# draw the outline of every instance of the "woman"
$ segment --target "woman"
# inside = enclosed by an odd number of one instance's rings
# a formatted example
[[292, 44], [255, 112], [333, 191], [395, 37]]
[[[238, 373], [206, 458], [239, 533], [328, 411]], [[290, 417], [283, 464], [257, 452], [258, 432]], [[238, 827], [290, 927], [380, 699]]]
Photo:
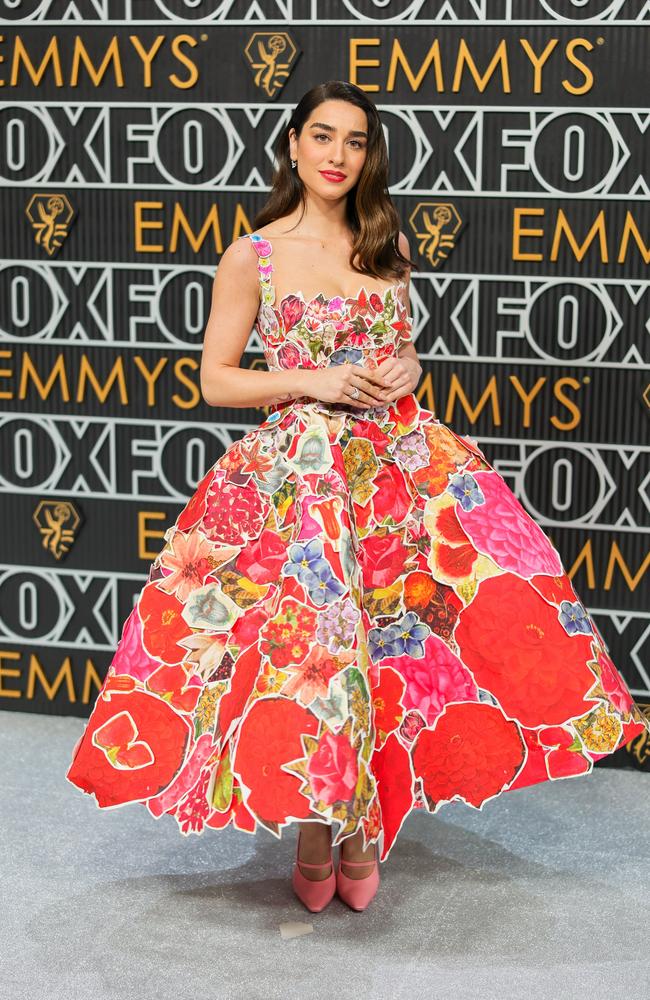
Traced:
[[[421, 371], [411, 339], [409, 246], [387, 191], [387, 153], [377, 109], [357, 87], [331, 80], [304, 95], [278, 141], [273, 189], [252, 233], [226, 248], [216, 274], [201, 366], [202, 395], [211, 406], [269, 407], [268, 419], [229, 447], [207, 473], [174, 524], [126, 623], [112, 665], [66, 776], [105, 808], [139, 800], [156, 816], [173, 814], [184, 834], [233, 825], [254, 834], [259, 823], [278, 836], [293, 822], [300, 824], [292, 886], [311, 912], [322, 910], [336, 892], [352, 909], [363, 910], [378, 890], [378, 839], [385, 860], [409, 811], [459, 800], [478, 808], [507, 789], [590, 772], [594, 762], [650, 728], [608, 655], [603, 639], [571, 586], [556, 550], [473, 441], [460, 437], [419, 405], [414, 395]], [[239, 364], [254, 325], [263, 344], [269, 372], [241, 370]], [[342, 846], [338, 870], [332, 864], [331, 844]]]

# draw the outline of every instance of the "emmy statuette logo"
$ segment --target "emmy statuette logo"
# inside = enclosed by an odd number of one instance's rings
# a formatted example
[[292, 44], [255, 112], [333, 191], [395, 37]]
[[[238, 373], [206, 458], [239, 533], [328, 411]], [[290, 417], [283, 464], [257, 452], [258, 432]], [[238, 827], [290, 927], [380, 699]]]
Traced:
[[60, 559], [68, 550], [76, 537], [81, 521], [81, 516], [72, 502], [60, 500], [41, 500], [33, 513], [33, 518], [42, 536], [42, 544], [56, 559]]
[[425, 258], [432, 268], [437, 268], [444, 263], [456, 245], [462, 224], [461, 219], [454, 205], [449, 202], [428, 202], [418, 204], [410, 217], [410, 223], [416, 235], [418, 243], [418, 252]]
[[71, 222], [75, 214], [69, 201], [65, 194], [47, 194], [39, 193], [32, 196], [26, 208], [26, 213], [35, 232], [35, 240], [50, 256], [54, 255], [60, 248], [68, 233]]
[[245, 59], [254, 75], [255, 85], [269, 97], [274, 97], [284, 86], [288, 78], [291, 68], [298, 56], [298, 50], [287, 32], [257, 32], [252, 35], [244, 50]]

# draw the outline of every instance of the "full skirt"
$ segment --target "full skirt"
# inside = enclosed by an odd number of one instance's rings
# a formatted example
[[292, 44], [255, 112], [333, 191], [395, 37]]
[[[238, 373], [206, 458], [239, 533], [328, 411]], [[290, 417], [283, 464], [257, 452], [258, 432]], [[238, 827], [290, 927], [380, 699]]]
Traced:
[[411, 395], [369, 412], [317, 403], [272, 408], [266, 420], [232, 444], [208, 471], [168, 532], [123, 629], [111, 665], [65, 777], [106, 809], [139, 801], [155, 819], [170, 813], [186, 836], [229, 825], [253, 834], [259, 824], [278, 836], [293, 821], [324, 821], [335, 825], [334, 844], [362, 829], [365, 844], [377, 841], [384, 861], [411, 809], [436, 810], [455, 800], [479, 809], [503, 792], [540, 782], [587, 774], [595, 762], [650, 728], [609, 655], [607, 646], [565, 572], [559, 554], [473, 440], [454, 433]]

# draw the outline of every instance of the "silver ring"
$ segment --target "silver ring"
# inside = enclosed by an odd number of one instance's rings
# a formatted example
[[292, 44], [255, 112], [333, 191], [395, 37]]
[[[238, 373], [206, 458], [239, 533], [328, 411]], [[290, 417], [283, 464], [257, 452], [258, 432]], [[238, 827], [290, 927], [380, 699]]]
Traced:
[[351, 396], [356, 399], [359, 395], [359, 390], [357, 386], [352, 386], [350, 393]]

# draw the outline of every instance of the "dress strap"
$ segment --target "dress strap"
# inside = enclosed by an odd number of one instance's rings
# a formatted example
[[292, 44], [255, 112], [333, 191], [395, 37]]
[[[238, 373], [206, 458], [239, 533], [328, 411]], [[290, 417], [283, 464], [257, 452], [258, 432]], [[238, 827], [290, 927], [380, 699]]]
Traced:
[[243, 234], [250, 239], [258, 257], [258, 270], [260, 278], [262, 301], [269, 304], [273, 304], [275, 296], [275, 291], [272, 282], [273, 265], [270, 260], [272, 250], [272, 246], [269, 240], [254, 232], [252, 234]]

